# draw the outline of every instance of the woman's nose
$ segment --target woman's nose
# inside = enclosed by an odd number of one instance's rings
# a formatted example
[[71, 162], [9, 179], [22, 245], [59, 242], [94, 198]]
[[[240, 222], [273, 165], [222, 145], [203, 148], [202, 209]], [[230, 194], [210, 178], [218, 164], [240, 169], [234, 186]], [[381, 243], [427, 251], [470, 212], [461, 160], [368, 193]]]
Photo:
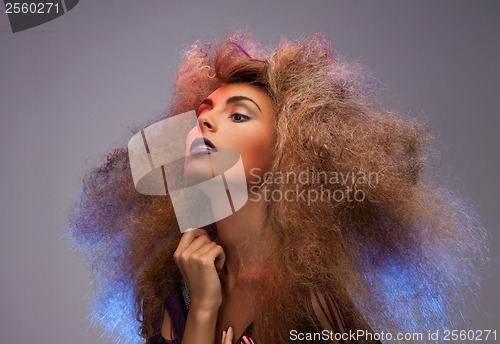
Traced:
[[198, 119], [199, 125], [202, 132], [206, 130], [211, 131], [215, 131], [217, 130], [215, 121], [213, 120], [209, 114], [209, 112], [205, 112], [205, 113], [199, 116]]

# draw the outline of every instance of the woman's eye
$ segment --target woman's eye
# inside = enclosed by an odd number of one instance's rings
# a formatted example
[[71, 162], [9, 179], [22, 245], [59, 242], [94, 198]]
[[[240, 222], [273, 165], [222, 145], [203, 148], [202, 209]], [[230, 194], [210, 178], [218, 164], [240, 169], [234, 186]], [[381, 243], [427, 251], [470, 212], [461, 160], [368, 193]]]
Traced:
[[246, 121], [250, 119], [250, 117], [242, 114], [240, 113], [235, 113], [230, 116], [230, 118], [235, 122], [242, 122]]

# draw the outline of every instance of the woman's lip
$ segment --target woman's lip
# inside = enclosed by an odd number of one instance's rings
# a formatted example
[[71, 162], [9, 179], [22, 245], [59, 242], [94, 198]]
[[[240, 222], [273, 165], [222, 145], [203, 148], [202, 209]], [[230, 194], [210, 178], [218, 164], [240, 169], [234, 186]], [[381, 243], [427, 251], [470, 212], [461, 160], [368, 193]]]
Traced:
[[191, 150], [190, 151], [190, 155], [203, 154], [208, 154], [217, 152], [217, 150], [213, 148], [205, 147], [207, 148], [195, 148]]
[[192, 142], [190, 149], [190, 155], [205, 153], [212, 153], [217, 152], [217, 150], [214, 144], [208, 139], [203, 137], [199, 137]]

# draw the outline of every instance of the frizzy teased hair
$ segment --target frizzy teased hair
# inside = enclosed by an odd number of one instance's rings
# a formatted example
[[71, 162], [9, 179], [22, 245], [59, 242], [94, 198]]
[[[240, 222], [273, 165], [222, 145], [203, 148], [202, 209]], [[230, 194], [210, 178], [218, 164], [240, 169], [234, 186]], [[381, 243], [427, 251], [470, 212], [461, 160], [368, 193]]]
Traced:
[[[357, 175], [377, 173], [376, 183], [364, 183], [350, 178], [347, 185], [332, 183], [325, 177], [319, 181], [302, 183], [268, 181], [261, 186], [269, 192], [298, 194], [302, 192], [345, 192], [347, 186], [364, 194], [363, 200], [309, 201], [300, 197], [291, 202], [270, 200], [266, 205], [267, 222], [279, 242], [262, 285], [264, 292], [257, 305], [252, 337], [258, 343], [284, 343], [289, 341], [289, 331], [310, 320], [304, 311], [303, 300], [311, 289], [328, 290], [359, 326], [366, 321], [375, 332], [418, 332], [463, 326], [468, 297], [478, 295], [481, 269], [487, 258], [486, 233], [474, 211], [457, 196], [426, 178], [425, 170], [432, 152], [432, 134], [428, 128], [414, 119], [381, 108], [367, 84], [367, 78], [355, 65], [345, 62], [322, 36], [317, 35], [296, 41], [283, 40], [272, 54], [265, 53], [247, 34], [235, 34], [218, 43], [197, 43], [187, 53], [174, 85], [173, 100], [167, 116], [195, 109], [204, 97], [225, 83], [250, 82], [266, 90], [272, 99], [276, 111], [273, 162], [270, 172], [274, 175], [307, 171]], [[177, 290], [177, 282], [181, 277], [172, 257], [180, 237], [169, 197], [141, 195], [134, 190], [126, 148], [119, 148], [108, 155], [107, 161], [93, 170], [85, 179], [82, 195], [72, 214], [70, 231], [75, 242], [91, 263], [95, 290], [93, 319], [102, 325], [108, 333], [118, 334], [117, 341], [135, 343], [159, 333], [165, 300]], [[138, 322], [130, 321], [135, 313]]]

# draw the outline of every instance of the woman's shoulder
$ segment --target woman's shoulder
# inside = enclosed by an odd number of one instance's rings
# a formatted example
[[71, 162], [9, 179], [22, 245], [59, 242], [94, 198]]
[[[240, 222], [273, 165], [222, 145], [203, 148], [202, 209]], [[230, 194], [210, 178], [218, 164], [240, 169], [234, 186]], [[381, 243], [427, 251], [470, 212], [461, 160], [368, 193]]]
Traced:
[[321, 329], [325, 329], [337, 332], [345, 332], [347, 329], [347, 318], [333, 294], [323, 289], [315, 288], [311, 288], [308, 295], [306, 305], [309, 316], [316, 320], [315, 326]]
[[159, 329], [156, 335], [148, 339], [147, 344], [159, 343], [172, 344], [181, 343], [185, 326], [189, 304], [189, 295], [186, 295], [182, 282], [180, 285], [180, 289], [173, 293], [166, 299]]

